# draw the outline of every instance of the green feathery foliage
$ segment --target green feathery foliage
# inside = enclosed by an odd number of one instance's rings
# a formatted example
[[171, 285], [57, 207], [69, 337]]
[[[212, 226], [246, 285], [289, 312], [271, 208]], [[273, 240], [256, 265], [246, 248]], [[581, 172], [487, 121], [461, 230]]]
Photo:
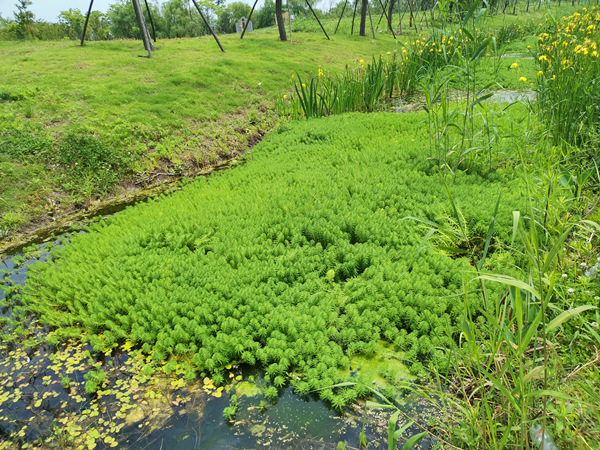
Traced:
[[[424, 226], [405, 217], [421, 217], [449, 229], [456, 225], [445, 219], [453, 207], [434, 162], [427, 158], [427, 145], [413, 138], [424, 115], [356, 114], [296, 123], [263, 141], [247, 158], [245, 166], [194, 182], [172, 196], [141, 204], [91, 227], [90, 233], [73, 236], [71, 244], [55, 251], [53, 262], [33, 266], [22, 297], [24, 308], [39, 315], [42, 321], [65, 332], [83, 330], [98, 351], [129, 338], [159, 361], [170, 357], [191, 361], [199, 374], [210, 374], [221, 381], [224, 366], [239, 361], [264, 368], [275, 389], [291, 381], [301, 393], [342, 382], [352, 355], [375, 353], [381, 340], [393, 343], [409, 364], [421, 369], [422, 363], [447, 364], [441, 349], [449, 346], [465, 301], [452, 296], [461, 290], [463, 271], [469, 268], [469, 258], [455, 258], [423, 247]], [[521, 203], [524, 186], [512, 170], [459, 173], [447, 187], [464, 217], [464, 225], [473, 239], [486, 235], [499, 193], [503, 200], [497, 215], [494, 242], [510, 242], [511, 210]], [[320, 395], [338, 405], [340, 393], [324, 388]], [[369, 392], [342, 393], [346, 400]], [[500, 265], [490, 250], [487, 260]]]

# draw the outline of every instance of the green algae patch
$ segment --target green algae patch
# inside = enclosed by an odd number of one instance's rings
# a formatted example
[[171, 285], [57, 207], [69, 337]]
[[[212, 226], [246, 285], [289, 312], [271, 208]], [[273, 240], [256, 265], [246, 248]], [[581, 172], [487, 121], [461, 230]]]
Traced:
[[[408, 217], [418, 217], [452, 230], [457, 225], [447, 218], [455, 206], [460, 209], [467, 239], [479, 240], [487, 233], [498, 195], [502, 195], [488, 260], [493, 261], [497, 243], [510, 242], [513, 209], [525, 199], [523, 182], [510, 170], [457, 172], [451, 180], [443, 180], [416, 133], [424, 115], [356, 114], [296, 123], [269, 136], [246, 157], [243, 165], [194, 182], [175, 194], [134, 206], [88, 229], [88, 233], [73, 236], [71, 244], [53, 251], [52, 261], [32, 267], [17, 310], [35, 314], [43, 324], [59, 328], [64, 336], [81, 332], [95, 351], [104, 351], [128, 341], [154, 362], [172, 368], [181, 363], [181, 379], [210, 378], [216, 387], [228, 381], [230, 364], [243, 364], [264, 369], [269, 399], [289, 383], [299, 395], [315, 392], [338, 409], [369, 393], [358, 386], [339, 390], [325, 388], [352, 379], [339, 374], [350, 369], [353, 358], [377, 353], [382, 340], [395, 348], [414, 374], [422, 373], [424, 364], [447, 365], [443, 349], [452, 346], [465, 299], [453, 296], [462, 289], [465, 271], [471, 270], [471, 259], [453, 257], [422, 244], [427, 228]], [[464, 252], [463, 243], [447, 238], [444, 246]], [[396, 367], [380, 376], [395, 379]]]
[[255, 397], [261, 394], [261, 390], [255, 383], [247, 381], [242, 381], [234, 385], [235, 390], [235, 394], [239, 397]]
[[359, 379], [368, 380], [378, 389], [395, 388], [401, 383], [405, 384], [411, 381], [416, 377], [411, 373], [409, 367], [403, 363], [403, 355], [397, 351], [391, 346], [381, 341], [378, 351], [374, 355], [370, 356], [362, 354], [353, 356], [350, 362], [350, 373]]

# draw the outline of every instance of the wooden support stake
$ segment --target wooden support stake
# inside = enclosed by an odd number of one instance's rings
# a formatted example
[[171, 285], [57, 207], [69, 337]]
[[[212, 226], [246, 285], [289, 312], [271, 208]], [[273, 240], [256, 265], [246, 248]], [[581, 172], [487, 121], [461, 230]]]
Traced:
[[[397, 38], [393, 29], [391, 25], [391, 21], [388, 17], [388, 15], [386, 9], [382, 3], [381, 0], [379, 0], [379, 2], [383, 9], [383, 14], [385, 15], [388, 26], [388, 28], [396, 41]], [[387, 6], [387, 1], [386, 4]]]
[[290, 40], [290, 44], [294, 43], [293, 42], [293, 38], [292, 33], [293, 29], [292, 24], [292, 15], [293, 17], [292, 11], [289, 5], [289, 0], [287, 0], [286, 3], [286, 5], [288, 13], [289, 22]]
[[358, 0], [355, 0], [354, 9], [353, 17], [352, 19], [351, 34], [352, 36], [353, 32], [355, 19], [356, 11], [358, 3]]
[[194, 4], [205, 24], [210, 31], [213, 37], [219, 46], [222, 52], [226, 52], [225, 51], [223, 47], [218, 39], [216, 35], [210, 26], [206, 18], [205, 17], [196, 1], [197, 0], [192, 0]]
[[310, 4], [308, 0], [305, 0], [310, 10], [313, 14], [319, 24], [321, 28], [328, 40], [330, 40], [330, 39], [321, 22]]
[[154, 25], [151, 13], [147, 0], [144, 0], [146, 8], [151, 25], [153, 36], [153, 40], [156, 44], [156, 34]]
[[[379, 27], [381, 21], [384, 16], [383, 11], [382, 14], [381, 13], [380, 18], [377, 25]], [[384, 11], [387, 6], [388, 2], [388, 0], [386, 0], [384, 6]]]
[[257, 5], [258, 0], [255, 0], [249, 16], [244, 26], [244, 28], [241, 34], [241, 39], [243, 39], [245, 33], [249, 23], [250, 23], [251, 18], [256, 5]]
[[348, 0], [345, 0], [344, 6], [337, 24], [335, 29], [334, 34], [336, 34], [342, 19]]
[[133, 5], [135, 12], [136, 17], [138, 21], [138, 25], [142, 35], [142, 39], [144, 44], [145, 49], [148, 51], [148, 57], [152, 59], [152, 53], [155, 49], [152, 43], [145, 20], [141, 6], [138, 0], [132, 0]]
[[372, 30], [373, 39], [376, 39], [374, 29], [371, 13], [370, 4], [367, 4], [368, 8], [369, 17]]
[[87, 28], [92, 9], [93, 3], [94, 0], [91, 0], [89, 8], [87, 14], [85, 22], [81, 39], [81, 44], [79, 45], [83, 46], [85, 38]]

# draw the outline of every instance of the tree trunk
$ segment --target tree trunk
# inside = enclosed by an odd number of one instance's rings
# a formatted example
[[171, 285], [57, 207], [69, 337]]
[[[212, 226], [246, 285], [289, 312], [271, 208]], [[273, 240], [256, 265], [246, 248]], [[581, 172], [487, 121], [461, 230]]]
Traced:
[[139, 0], [132, 0], [133, 5], [136, 16], [140, 30], [142, 35], [142, 39], [144, 43], [144, 47], [148, 52], [149, 59], [152, 57], [152, 53], [155, 49], [152, 43], [151, 37], [147, 27], [143, 13]]
[[366, 22], [368, 6], [368, 0], [362, 0], [361, 14], [360, 29], [359, 35], [362, 36], [366, 36]]
[[393, 16], [393, 9], [395, 4], [395, 0], [390, 0], [387, 17], [388, 21], [388, 28], [391, 30], [393, 30], [392, 18]]
[[282, 0], [276, 0], [275, 5], [276, 15], [276, 19], [278, 27], [280, 39], [282, 41], [287, 41], [287, 37], [285, 27], [282, 10]]

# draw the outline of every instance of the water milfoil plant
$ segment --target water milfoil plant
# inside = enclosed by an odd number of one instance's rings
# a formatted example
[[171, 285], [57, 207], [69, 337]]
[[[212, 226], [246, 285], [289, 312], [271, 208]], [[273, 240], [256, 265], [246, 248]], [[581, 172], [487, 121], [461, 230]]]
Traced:
[[[130, 340], [156, 361], [172, 359], [187, 361], [198, 377], [210, 375], [216, 384], [224, 381], [224, 367], [237, 361], [264, 369], [273, 392], [290, 382], [300, 394], [348, 380], [353, 355], [375, 355], [382, 340], [394, 346], [414, 374], [421, 374], [425, 365], [446, 366], [444, 353], [459, 325], [462, 302], [451, 296], [459, 290], [470, 261], [421, 248], [424, 232], [419, 224], [401, 219], [407, 216], [421, 216], [442, 224], [451, 206], [425, 149], [411, 139], [423, 116], [374, 115], [336, 116], [320, 122], [302, 122], [260, 144], [245, 166], [191, 185], [171, 197], [139, 205], [91, 228], [89, 234], [74, 236], [72, 244], [56, 251], [53, 262], [34, 266], [22, 297], [22, 310], [35, 313], [61, 336], [84, 334], [98, 352]], [[515, 205], [520, 195], [518, 178], [509, 187], [502, 182], [506, 176], [458, 174], [450, 189], [462, 210], [471, 233], [485, 236], [493, 199], [499, 189]], [[339, 389], [323, 389], [319, 395], [337, 407], [369, 393], [356, 386]], [[501, 206], [498, 215], [498, 239], [507, 240], [511, 213]]]

